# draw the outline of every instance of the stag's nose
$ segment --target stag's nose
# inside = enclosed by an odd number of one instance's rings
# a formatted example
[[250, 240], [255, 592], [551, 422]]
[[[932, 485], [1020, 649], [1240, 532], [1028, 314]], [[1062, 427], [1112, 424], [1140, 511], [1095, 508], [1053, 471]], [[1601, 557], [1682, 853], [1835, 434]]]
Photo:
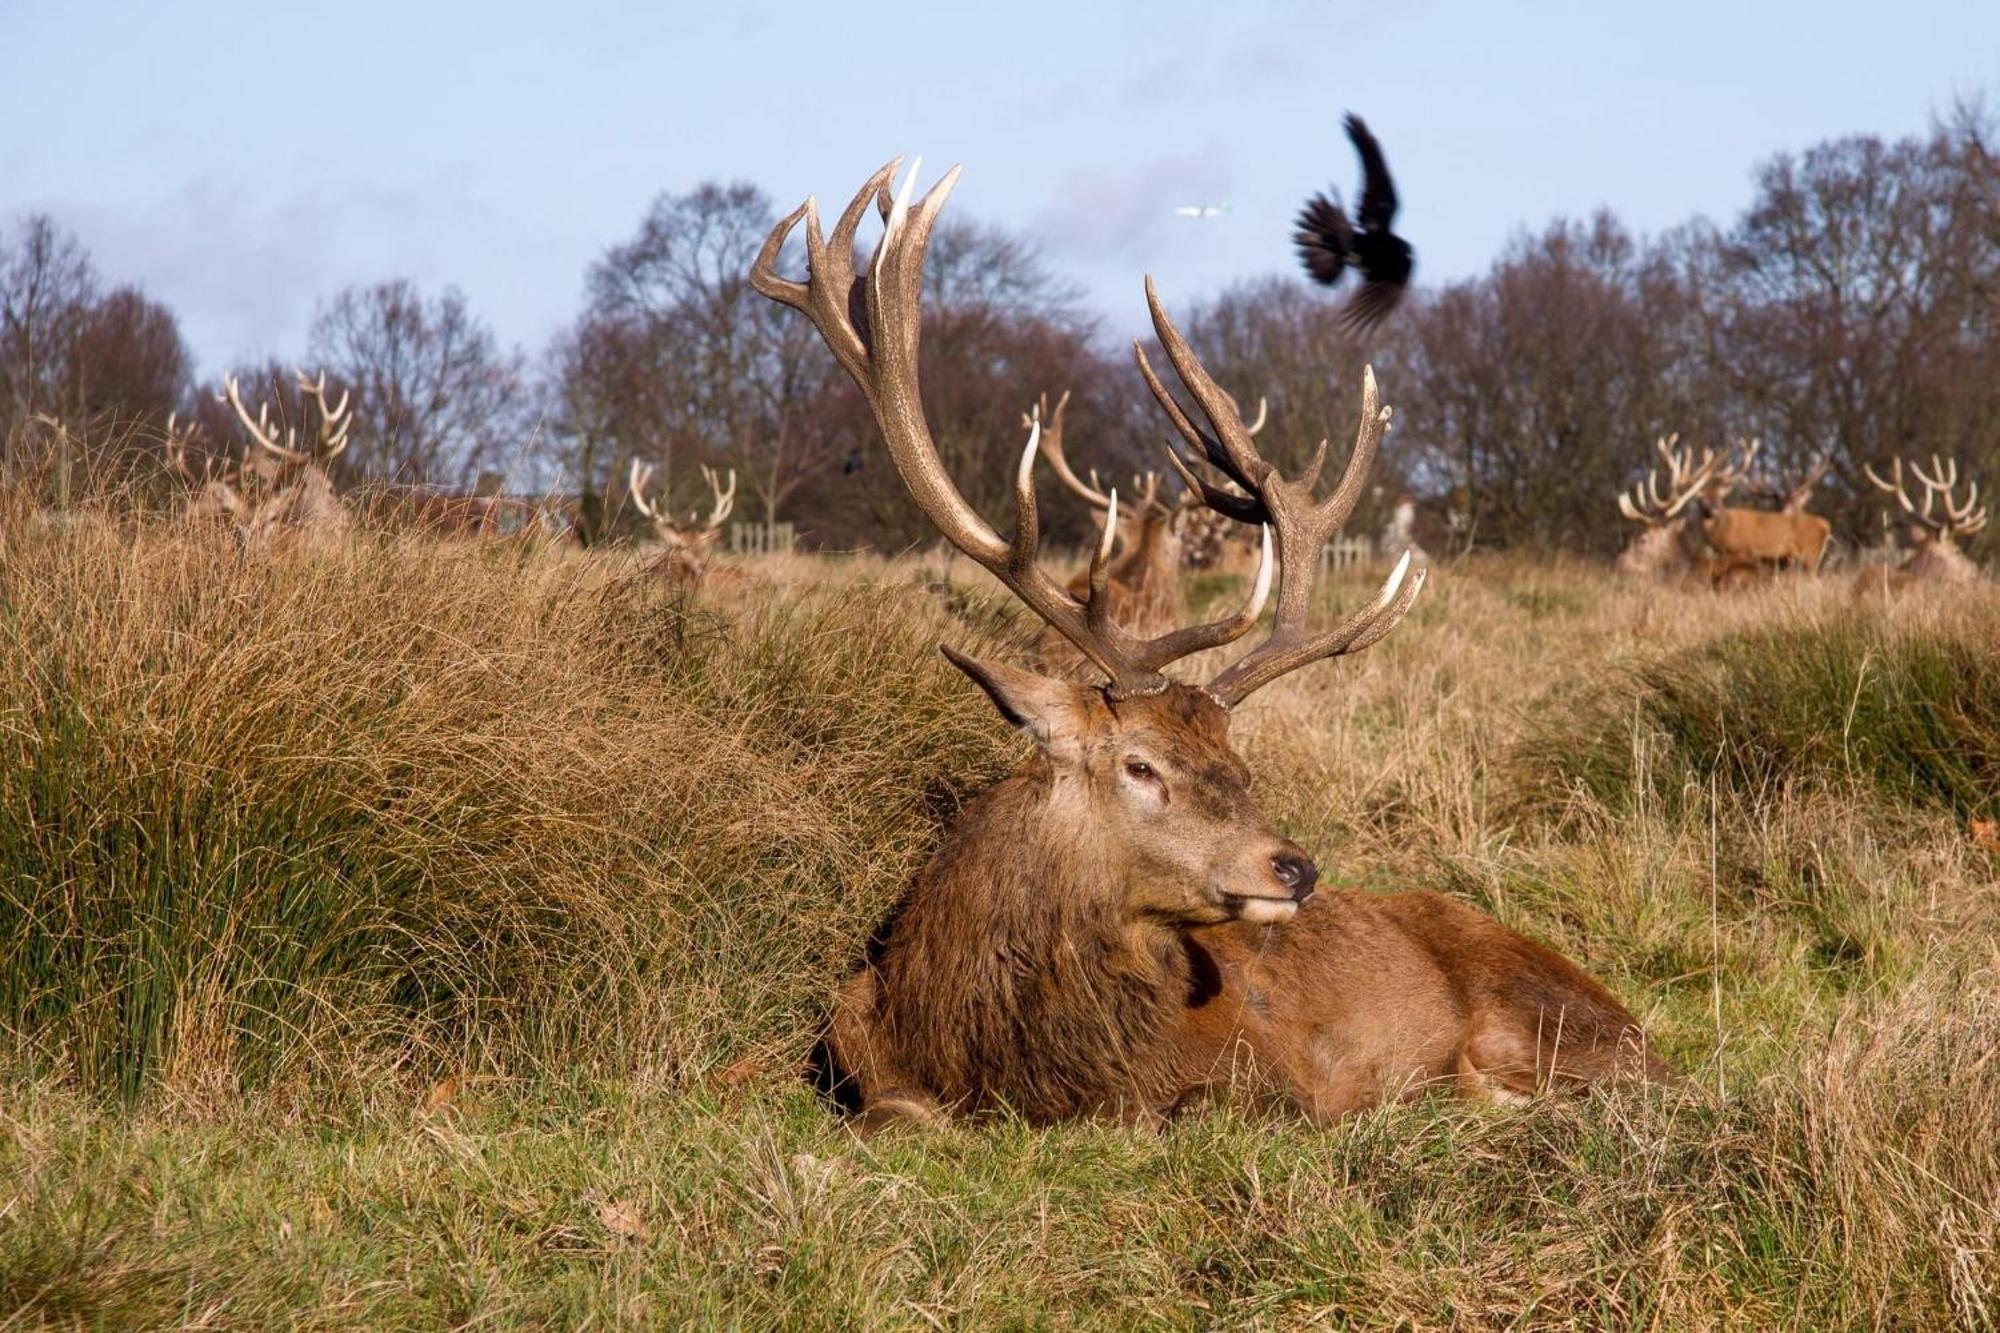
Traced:
[[1273, 856], [1271, 862], [1274, 874], [1279, 884], [1288, 890], [1294, 902], [1302, 904], [1312, 896], [1317, 882], [1318, 870], [1313, 861], [1298, 852], [1286, 851]]

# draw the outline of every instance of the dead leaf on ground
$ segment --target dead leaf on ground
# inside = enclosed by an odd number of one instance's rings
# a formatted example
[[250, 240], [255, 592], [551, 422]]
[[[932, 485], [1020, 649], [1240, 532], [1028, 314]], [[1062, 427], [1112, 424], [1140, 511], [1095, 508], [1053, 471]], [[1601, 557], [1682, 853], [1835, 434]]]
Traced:
[[638, 1202], [630, 1200], [614, 1200], [601, 1205], [598, 1211], [598, 1220], [611, 1234], [627, 1240], [642, 1241], [646, 1238], [647, 1230], [643, 1209]]
[[461, 1080], [456, 1076], [448, 1076], [432, 1086], [423, 1100], [422, 1109], [427, 1113], [434, 1113], [453, 1107], [458, 1103], [462, 1090]]
[[1987, 853], [2000, 855], [2000, 821], [1981, 819], [1969, 819], [1968, 824], [1968, 831], [1974, 845]]

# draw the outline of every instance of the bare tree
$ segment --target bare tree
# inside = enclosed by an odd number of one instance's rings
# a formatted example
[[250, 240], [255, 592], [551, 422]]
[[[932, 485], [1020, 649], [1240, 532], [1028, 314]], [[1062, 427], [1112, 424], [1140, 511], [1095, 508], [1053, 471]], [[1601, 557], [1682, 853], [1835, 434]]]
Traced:
[[589, 273], [589, 305], [575, 345], [617, 350], [576, 367], [594, 374], [593, 396], [614, 406], [611, 455], [592, 459], [593, 476], [615, 472], [620, 457], [641, 459], [656, 468], [663, 491], [695, 476], [694, 464], [726, 464], [738, 468], [765, 521], [772, 521], [806, 478], [836, 457], [837, 438], [822, 427], [821, 412], [834, 368], [807, 332], [780, 318], [748, 288], [747, 274], [775, 217], [767, 196], [749, 184], [707, 182], [684, 195], [662, 194], [653, 202], [633, 239], [610, 249]]
[[123, 423], [146, 422], [156, 427], [183, 402], [192, 381], [192, 358], [172, 311], [130, 286], [120, 286], [87, 307], [64, 365], [61, 399], [65, 413], [75, 418]]
[[409, 281], [346, 288], [316, 314], [309, 336], [310, 362], [327, 368], [333, 381], [352, 389], [355, 401], [350, 470], [360, 474], [398, 482], [470, 481], [481, 469], [496, 465], [519, 429], [524, 394], [520, 356], [502, 352], [489, 328], [472, 314], [461, 291], [448, 287], [436, 298], [427, 298]]
[[61, 412], [63, 382], [69, 371], [77, 341], [96, 297], [97, 279], [90, 260], [79, 240], [43, 213], [25, 217], [10, 236], [0, 235], [0, 436], [37, 414]]

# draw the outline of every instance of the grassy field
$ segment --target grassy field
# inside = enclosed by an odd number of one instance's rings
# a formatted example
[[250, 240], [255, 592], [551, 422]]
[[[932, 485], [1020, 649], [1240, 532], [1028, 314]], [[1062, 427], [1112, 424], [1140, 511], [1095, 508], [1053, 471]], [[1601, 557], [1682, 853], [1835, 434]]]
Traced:
[[112, 524], [0, 526], [0, 1264], [0, 1327], [1001, 1326], [1993, 1328], [2000, 1307], [2000, 846], [1981, 831], [2000, 815], [2000, 594], [1854, 603], [1839, 579], [1729, 597], [1624, 589], [1595, 567], [1498, 562], [1442, 567], [1405, 625], [1367, 654], [1295, 675], [1259, 695], [1237, 728], [1265, 804], [1338, 881], [1448, 891], [1579, 959], [1626, 999], [1692, 1087], [1507, 1109], [1440, 1102], [1385, 1108], [1330, 1129], [1214, 1111], [1157, 1133], [990, 1122], [861, 1142], [818, 1101], [800, 1071], [837, 979], [960, 803], [1021, 758], [1020, 745], [934, 650], [939, 640], [996, 653], [1031, 633], [963, 563], [787, 560], [719, 578], [693, 603], [675, 603], [619, 558], [372, 539], [245, 564], [221, 537]]

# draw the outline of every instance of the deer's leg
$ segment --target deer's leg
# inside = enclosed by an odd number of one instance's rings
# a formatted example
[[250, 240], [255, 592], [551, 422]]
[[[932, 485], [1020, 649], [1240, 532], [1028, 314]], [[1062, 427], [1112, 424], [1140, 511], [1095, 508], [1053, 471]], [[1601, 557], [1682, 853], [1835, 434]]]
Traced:
[[1603, 1081], [1628, 1078], [1657, 1082], [1676, 1082], [1679, 1076], [1647, 1048], [1641, 1030], [1635, 1025], [1605, 1024], [1580, 1005], [1578, 1012], [1545, 1012], [1530, 1022], [1512, 1014], [1478, 1016], [1457, 1060], [1457, 1081], [1460, 1095], [1509, 1103], [1519, 1103], [1552, 1086], [1574, 1090]]
[[936, 1100], [903, 1073], [882, 1033], [878, 1019], [879, 979], [873, 966], [863, 966], [843, 987], [836, 998], [827, 1043], [833, 1062], [835, 1093], [845, 1103], [859, 1107], [858, 1129], [867, 1136], [890, 1128], [938, 1123], [944, 1119], [943, 1109]]

